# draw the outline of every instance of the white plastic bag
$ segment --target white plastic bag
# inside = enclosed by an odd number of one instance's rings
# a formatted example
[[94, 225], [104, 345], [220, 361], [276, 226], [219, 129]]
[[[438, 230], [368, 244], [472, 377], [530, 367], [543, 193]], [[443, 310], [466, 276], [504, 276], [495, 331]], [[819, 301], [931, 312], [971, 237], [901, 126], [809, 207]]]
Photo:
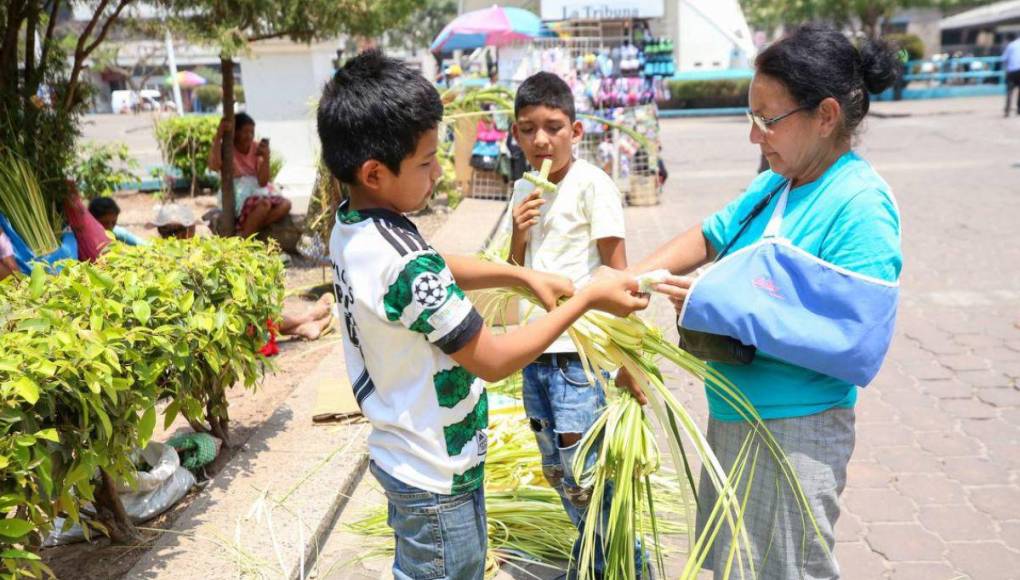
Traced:
[[[141, 453], [142, 458], [151, 466], [149, 472], [136, 472], [136, 486], [132, 487], [125, 482], [118, 485], [118, 493], [128, 516], [135, 524], [144, 522], [164, 512], [182, 499], [196, 482], [194, 475], [180, 465], [179, 457], [175, 449], [162, 443], [150, 442]], [[54, 546], [82, 541], [84, 537], [80, 526], [76, 524], [64, 532], [60, 531], [64, 524], [64, 518], [57, 518], [54, 523], [54, 529], [44, 541], [43, 546]]]

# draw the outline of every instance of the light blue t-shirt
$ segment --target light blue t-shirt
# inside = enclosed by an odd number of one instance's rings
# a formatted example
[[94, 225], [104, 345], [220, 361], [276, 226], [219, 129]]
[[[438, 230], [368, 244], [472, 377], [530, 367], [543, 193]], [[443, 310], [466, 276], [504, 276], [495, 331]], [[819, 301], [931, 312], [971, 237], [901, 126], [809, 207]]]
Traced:
[[144, 246], [149, 244], [149, 242], [137, 236], [127, 229], [120, 226], [115, 226], [112, 231], [112, 233], [116, 240], [131, 246]]
[[[852, 151], [837, 160], [818, 180], [790, 190], [780, 234], [798, 247], [826, 261], [854, 272], [890, 281], [898, 280], [902, 264], [899, 214], [889, 186], [868, 163]], [[834, 407], [851, 407], [856, 403], [857, 386], [787, 363], [758, 352], [750, 365], [710, 364], [734, 383], [750, 400], [764, 419], [790, 418], [818, 413]], [[784, 177], [767, 170], [756, 178], [743, 195], [703, 222], [703, 233], [718, 254], [738, 232], [741, 221], [755, 205], [785, 181]], [[779, 199], [778, 194], [752, 222], [730, 249], [730, 254], [759, 240]], [[709, 411], [712, 417], [722, 420], [740, 420], [739, 416], [719, 397], [708, 390]]]
[[1014, 72], [1020, 70], [1020, 38], [1017, 38], [1009, 43], [1003, 53], [1003, 67], [1008, 72]]

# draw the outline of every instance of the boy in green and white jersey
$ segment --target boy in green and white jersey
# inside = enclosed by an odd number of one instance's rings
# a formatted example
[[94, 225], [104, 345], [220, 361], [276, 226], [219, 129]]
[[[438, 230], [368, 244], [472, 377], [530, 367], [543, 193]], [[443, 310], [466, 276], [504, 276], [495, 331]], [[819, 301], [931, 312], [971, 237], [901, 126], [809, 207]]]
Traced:
[[[373, 428], [368, 440], [372, 471], [386, 492], [397, 545], [393, 571], [396, 578], [482, 578], [485, 564], [486, 528], [482, 482], [486, 449], [487, 401], [480, 378], [494, 382], [527, 365], [590, 307], [624, 316], [647, 305], [647, 296], [637, 296], [637, 281], [621, 273], [607, 273], [576, 293], [570, 281], [560, 276], [463, 257], [440, 256], [403, 214], [423, 206], [441, 172], [436, 157], [442, 108], [438, 93], [421, 75], [399, 61], [370, 50], [348, 61], [326, 86], [318, 110], [318, 127], [325, 164], [349, 188], [350, 198], [340, 207], [329, 245], [336, 292], [344, 320], [342, 325], [347, 368], [359, 405]], [[545, 319], [505, 335], [491, 334], [463, 291], [513, 285], [530, 288], [549, 309], [569, 296]]]

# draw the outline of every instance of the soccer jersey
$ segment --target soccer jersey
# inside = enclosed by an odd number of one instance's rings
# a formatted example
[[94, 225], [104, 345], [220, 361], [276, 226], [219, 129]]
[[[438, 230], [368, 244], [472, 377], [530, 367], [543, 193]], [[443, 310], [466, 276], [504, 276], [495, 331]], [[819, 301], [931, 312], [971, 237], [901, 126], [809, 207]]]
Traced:
[[482, 484], [488, 416], [487, 398], [481, 381], [449, 357], [479, 333], [484, 321], [457, 285], [443, 258], [423, 240], [413, 223], [402, 215], [382, 209], [350, 210], [347, 201], [339, 209], [329, 245], [334, 274], [334, 288], [342, 316], [343, 340], [347, 370], [360, 408], [373, 427], [367, 443], [371, 457], [386, 473], [409, 485], [438, 494], [458, 494], [477, 489]]

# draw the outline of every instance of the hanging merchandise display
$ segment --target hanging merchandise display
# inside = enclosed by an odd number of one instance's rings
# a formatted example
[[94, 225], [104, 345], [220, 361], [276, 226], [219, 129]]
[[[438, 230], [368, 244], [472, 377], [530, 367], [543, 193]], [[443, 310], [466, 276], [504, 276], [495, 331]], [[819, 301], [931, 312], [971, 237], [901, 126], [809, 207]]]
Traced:
[[[659, 174], [659, 136], [657, 103], [670, 99], [667, 79], [675, 72], [672, 55], [673, 40], [651, 36], [647, 23], [639, 20], [622, 20], [608, 23], [566, 22], [548, 24], [560, 35], [554, 38], [543, 37], [501, 47], [498, 53], [498, 67], [501, 83], [514, 88], [537, 72], [550, 72], [565, 80], [571, 88], [578, 120], [582, 122], [585, 135], [575, 150], [575, 155], [598, 166], [614, 179], [629, 204], [647, 205], [658, 203], [661, 192]], [[471, 165], [476, 170], [472, 182], [472, 197], [501, 197], [510, 193], [497, 182], [498, 194], [491, 191], [489, 180], [479, 179], [494, 162], [498, 165], [508, 156], [505, 146], [500, 149], [501, 158], [490, 161], [496, 150], [485, 139], [477, 138], [472, 152]]]
[[645, 77], [672, 77], [676, 71], [673, 56], [674, 44], [672, 39], [664, 38], [656, 38], [650, 37], [645, 39], [643, 47], [644, 60], [643, 67], [643, 73]]

